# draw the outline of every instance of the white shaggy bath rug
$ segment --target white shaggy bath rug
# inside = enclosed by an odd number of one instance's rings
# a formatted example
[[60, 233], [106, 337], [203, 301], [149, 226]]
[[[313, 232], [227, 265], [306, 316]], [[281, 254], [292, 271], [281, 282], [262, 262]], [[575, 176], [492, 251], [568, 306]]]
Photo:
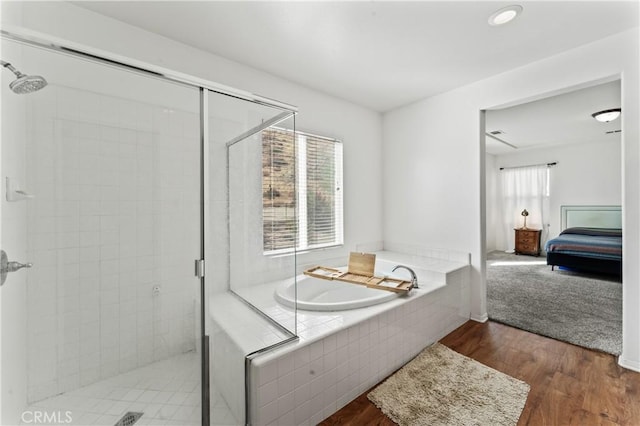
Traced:
[[438, 425], [482, 426], [487, 425], [516, 425], [523, 409], [530, 389], [528, 384], [479, 363], [440, 344], [436, 343], [422, 351], [420, 354], [368, 394], [368, 398], [392, 420], [401, 426]]

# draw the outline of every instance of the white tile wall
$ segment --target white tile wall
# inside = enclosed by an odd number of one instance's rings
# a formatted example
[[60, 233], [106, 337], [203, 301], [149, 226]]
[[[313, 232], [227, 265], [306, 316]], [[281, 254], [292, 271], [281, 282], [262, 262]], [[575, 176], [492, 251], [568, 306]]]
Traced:
[[[290, 337], [265, 319], [250, 308], [237, 297], [228, 292], [212, 295], [209, 300], [210, 323], [208, 327], [210, 338], [210, 363], [211, 381], [219, 391], [222, 398], [228, 406], [235, 419], [240, 423], [244, 423], [245, 415], [245, 357], [250, 353], [282, 341]], [[217, 422], [221, 421], [212, 410], [212, 421]]]
[[[195, 301], [198, 281], [193, 278], [192, 265], [199, 252], [198, 206], [198, 128], [191, 129], [195, 114], [51, 84], [40, 99], [30, 107], [33, 122], [28, 139], [29, 164], [27, 186], [36, 196], [28, 205], [28, 237], [29, 257], [35, 263], [28, 280], [28, 397], [30, 402], [73, 389], [194, 348]], [[157, 296], [152, 293], [156, 285], [161, 289]]]
[[[469, 319], [469, 266], [457, 266], [446, 274], [446, 286], [433, 286], [434, 292], [423, 292], [420, 296], [391, 302], [395, 307], [363, 320], [358, 320], [358, 314], [338, 313], [299, 313], [301, 322], [316, 323], [300, 333], [301, 338], [297, 345], [279, 350], [254, 360], [250, 370], [250, 418], [255, 425], [314, 425], [326, 418], [410, 360], [424, 348], [447, 334]], [[312, 331], [319, 326], [326, 327], [320, 335]]]
[[[245, 413], [244, 382], [244, 360], [246, 353], [232, 340], [228, 334], [218, 327], [214, 327], [218, 330], [214, 330], [210, 337], [210, 371], [212, 381], [217, 388], [220, 389], [220, 394], [230, 409], [236, 419], [240, 422], [244, 422]], [[218, 420], [214, 416], [213, 420]]]
[[389, 251], [407, 254], [413, 256], [426, 259], [438, 259], [447, 261], [460, 262], [466, 264], [470, 264], [470, 255], [468, 252], [464, 252], [453, 250], [432, 248], [426, 245], [410, 244], [388, 241], [384, 241], [383, 245], [385, 251]]

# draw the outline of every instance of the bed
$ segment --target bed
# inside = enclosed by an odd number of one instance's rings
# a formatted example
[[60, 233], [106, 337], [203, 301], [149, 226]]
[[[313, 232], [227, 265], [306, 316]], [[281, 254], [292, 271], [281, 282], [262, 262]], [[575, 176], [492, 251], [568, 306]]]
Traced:
[[548, 241], [545, 245], [545, 250], [547, 254], [547, 264], [552, 266], [552, 270], [557, 266], [574, 269], [586, 272], [617, 275], [622, 276], [622, 244], [621, 211], [620, 206], [561, 206], [561, 215], [562, 231], [559, 236]]

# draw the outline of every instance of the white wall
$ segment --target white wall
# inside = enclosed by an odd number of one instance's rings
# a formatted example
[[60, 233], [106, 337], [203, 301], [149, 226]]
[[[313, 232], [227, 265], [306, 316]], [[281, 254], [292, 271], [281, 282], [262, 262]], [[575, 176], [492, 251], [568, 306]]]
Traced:
[[485, 212], [481, 207], [486, 195], [484, 138], [481, 127], [481, 110], [512, 105], [548, 96], [618, 76], [622, 76], [622, 194], [624, 239], [623, 327], [624, 341], [620, 364], [640, 369], [640, 292], [640, 225], [637, 220], [640, 215], [638, 121], [638, 29], [633, 29], [487, 79], [454, 90], [387, 113], [383, 116], [384, 200], [384, 238], [424, 244], [457, 250], [469, 250], [472, 255], [472, 318], [486, 320], [486, 285], [484, 276]]
[[498, 250], [498, 237], [497, 233], [499, 224], [499, 215], [497, 194], [498, 176], [498, 168], [496, 165], [496, 156], [490, 154], [486, 154], [485, 162], [486, 166], [486, 246], [487, 252]]
[[[500, 194], [500, 168], [557, 162], [557, 165], [550, 169], [550, 194], [549, 198], [550, 216], [546, 219], [549, 226], [547, 238], [553, 238], [561, 232], [560, 207], [564, 205], [620, 205], [622, 199], [621, 144], [618, 135], [613, 135], [598, 142], [524, 150], [496, 156], [487, 156], [487, 249], [506, 250], [503, 232], [499, 221], [495, 222], [491, 218], [499, 217], [499, 202], [489, 202], [492, 194]], [[493, 179], [494, 186], [490, 189], [490, 183]], [[506, 238], [513, 238], [512, 232]]]

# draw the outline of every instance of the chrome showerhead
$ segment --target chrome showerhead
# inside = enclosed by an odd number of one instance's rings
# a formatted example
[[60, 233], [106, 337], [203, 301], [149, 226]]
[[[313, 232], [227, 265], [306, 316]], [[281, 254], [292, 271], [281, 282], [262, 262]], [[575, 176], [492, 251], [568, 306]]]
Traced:
[[33, 92], [41, 89], [47, 85], [47, 81], [43, 77], [39, 76], [31, 75], [23, 75], [18, 77], [15, 81], [11, 82], [9, 86], [11, 90], [18, 94], [25, 94]]
[[43, 77], [34, 75], [26, 75], [17, 70], [9, 63], [0, 60], [0, 64], [11, 71], [16, 75], [17, 79], [10, 83], [9, 87], [14, 92], [18, 94], [27, 94], [41, 89], [47, 85], [47, 81]]

